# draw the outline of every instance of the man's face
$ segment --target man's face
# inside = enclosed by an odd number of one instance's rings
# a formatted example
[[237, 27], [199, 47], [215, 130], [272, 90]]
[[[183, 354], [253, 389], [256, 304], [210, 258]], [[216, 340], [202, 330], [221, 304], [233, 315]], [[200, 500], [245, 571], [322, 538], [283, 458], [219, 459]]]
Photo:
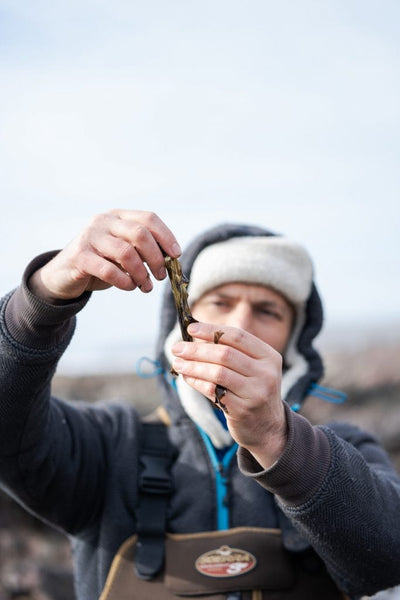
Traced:
[[290, 337], [294, 316], [294, 310], [290, 303], [281, 294], [270, 288], [260, 285], [236, 283], [230, 283], [219, 286], [208, 292], [195, 302], [192, 308], [192, 314], [197, 320], [218, 325], [226, 325], [241, 328], [256, 336], [273, 347], [279, 353], [283, 354]]

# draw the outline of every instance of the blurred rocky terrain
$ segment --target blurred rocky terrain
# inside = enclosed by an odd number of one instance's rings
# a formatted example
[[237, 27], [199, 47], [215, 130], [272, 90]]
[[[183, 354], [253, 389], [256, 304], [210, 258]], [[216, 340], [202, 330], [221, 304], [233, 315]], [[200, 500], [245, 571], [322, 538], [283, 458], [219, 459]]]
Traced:
[[[346, 403], [339, 405], [329, 403], [310, 397], [305, 404], [303, 412], [313, 423], [324, 423], [334, 420], [346, 420], [374, 433], [389, 453], [396, 467], [400, 471], [400, 343], [369, 346], [363, 349], [332, 351], [325, 356], [326, 372], [322, 384], [347, 392], [348, 398]], [[0, 493], [0, 600], [73, 600], [70, 550], [68, 540], [60, 533], [50, 528], [25, 512], [12, 500]], [[115, 401], [122, 399], [131, 401], [143, 415], [149, 412], [159, 403], [155, 381], [151, 379], [142, 379], [133, 374], [100, 374], [87, 376], [71, 377], [59, 375], [55, 378], [53, 389], [55, 394], [66, 399], [76, 400], [83, 399], [93, 401], [104, 399]]]

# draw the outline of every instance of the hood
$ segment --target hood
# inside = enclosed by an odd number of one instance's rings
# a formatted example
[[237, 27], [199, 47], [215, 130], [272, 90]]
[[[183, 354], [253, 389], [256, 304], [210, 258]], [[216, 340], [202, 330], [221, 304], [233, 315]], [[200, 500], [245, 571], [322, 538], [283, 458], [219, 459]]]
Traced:
[[[322, 304], [314, 282], [311, 287], [311, 291], [305, 305], [304, 313], [297, 320], [293, 337], [284, 356], [284, 363], [287, 367], [282, 382], [282, 397], [290, 406], [301, 404], [311, 384], [318, 382], [323, 374], [323, 366], [321, 358], [313, 344], [314, 340], [321, 328], [323, 319]], [[278, 236], [282, 235], [269, 230], [252, 225], [227, 223], [218, 225], [204, 232], [194, 239], [183, 252], [180, 261], [183, 273], [190, 279], [191, 270], [194, 262], [199, 253], [206, 247], [215, 243], [225, 241], [231, 238], [243, 236]], [[170, 387], [170, 383], [165, 375], [169, 373], [170, 365], [164, 351], [166, 339], [176, 324], [177, 316], [171, 289], [168, 281], [165, 288], [161, 308], [161, 323], [156, 348], [156, 359], [162, 368], [162, 372], [159, 376], [159, 383], [163, 389]]]

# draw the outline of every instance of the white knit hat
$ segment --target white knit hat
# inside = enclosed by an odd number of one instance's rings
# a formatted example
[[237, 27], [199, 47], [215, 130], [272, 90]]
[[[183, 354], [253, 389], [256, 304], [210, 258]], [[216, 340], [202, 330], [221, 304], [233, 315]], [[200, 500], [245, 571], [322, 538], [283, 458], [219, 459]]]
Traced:
[[188, 289], [189, 301], [191, 305], [208, 291], [216, 287], [229, 283], [237, 283], [258, 284], [270, 287], [279, 292], [295, 306], [303, 304], [310, 294], [313, 275], [313, 267], [312, 262], [306, 250], [299, 244], [283, 237], [273, 236], [252, 237], [246, 236], [231, 238], [225, 241], [210, 245], [200, 252], [193, 265]]

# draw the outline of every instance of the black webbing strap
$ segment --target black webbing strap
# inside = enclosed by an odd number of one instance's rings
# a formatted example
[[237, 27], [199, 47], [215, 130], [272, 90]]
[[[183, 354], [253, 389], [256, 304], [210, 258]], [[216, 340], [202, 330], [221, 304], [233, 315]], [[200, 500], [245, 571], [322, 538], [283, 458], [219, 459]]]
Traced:
[[168, 438], [167, 428], [163, 423], [145, 422], [143, 426], [143, 438], [140, 459], [141, 472], [139, 476], [139, 501], [136, 513], [137, 517], [137, 531], [138, 537], [135, 556], [135, 567], [138, 577], [147, 580], [151, 579], [162, 569], [164, 562], [166, 521], [169, 499], [172, 489], [172, 485], [170, 469], [173, 456], [173, 448]]

